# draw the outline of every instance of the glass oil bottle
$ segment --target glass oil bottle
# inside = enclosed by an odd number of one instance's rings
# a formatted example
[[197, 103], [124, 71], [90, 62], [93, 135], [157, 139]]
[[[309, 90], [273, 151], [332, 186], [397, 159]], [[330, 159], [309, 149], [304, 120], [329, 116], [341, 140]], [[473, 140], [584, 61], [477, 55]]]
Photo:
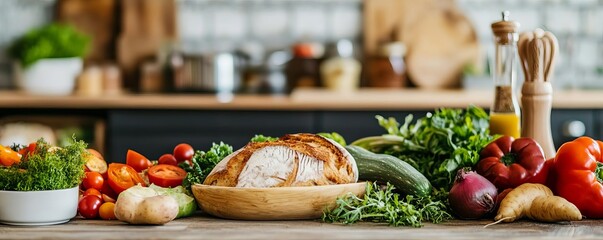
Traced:
[[509, 20], [509, 13], [506, 11], [502, 13], [502, 21], [495, 22], [491, 25], [494, 36], [495, 44], [495, 56], [493, 76], [495, 88], [495, 95], [494, 102], [490, 111], [490, 134], [495, 134], [508, 135], [516, 138], [520, 137], [520, 110], [515, 94], [516, 69], [518, 32], [519, 23]]

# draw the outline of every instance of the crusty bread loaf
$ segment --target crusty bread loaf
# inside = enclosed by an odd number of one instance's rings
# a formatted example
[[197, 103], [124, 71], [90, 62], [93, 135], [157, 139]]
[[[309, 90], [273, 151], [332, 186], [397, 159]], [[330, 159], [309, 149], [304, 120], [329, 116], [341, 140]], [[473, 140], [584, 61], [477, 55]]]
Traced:
[[355, 161], [345, 148], [335, 142], [317, 135], [316, 134], [291, 134], [283, 136], [279, 140], [272, 142], [250, 143], [223, 159], [212, 171], [205, 180], [203, 184], [220, 186], [241, 187], [273, 187], [296, 186], [308, 186], [349, 183], [356, 182], [358, 178], [358, 172]]

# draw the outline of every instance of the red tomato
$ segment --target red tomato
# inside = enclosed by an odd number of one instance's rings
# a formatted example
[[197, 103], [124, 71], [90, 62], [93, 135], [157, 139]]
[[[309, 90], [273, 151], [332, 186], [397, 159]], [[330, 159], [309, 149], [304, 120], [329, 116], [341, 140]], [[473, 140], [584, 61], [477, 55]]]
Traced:
[[35, 153], [37, 147], [37, 143], [35, 142], [31, 142], [27, 147], [23, 147], [19, 152], [23, 157], [25, 157], [29, 154]]
[[89, 195], [84, 197], [79, 201], [78, 206], [78, 213], [85, 218], [90, 219], [97, 218], [99, 213], [99, 209], [102, 204], [103, 203], [101, 198], [97, 196], [93, 195]]
[[85, 189], [88, 189], [93, 188], [100, 191], [103, 187], [104, 181], [104, 179], [100, 173], [96, 172], [86, 172], [83, 181], [83, 185]]
[[118, 194], [115, 193], [115, 192], [109, 184], [108, 177], [109, 176], [105, 177], [105, 182], [101, 190], [99, 191], [103, 194], [108, 196], [112, 198], [117, 198]]
[[112, 189], [118, 194], [127, 189], [135, 185], [140, 184], [143, 186], [147, 186], [144, 181], [138, 174], [134, 168], [128, 165], [119, 163], [110, 163], [108, 171], [108, 182]]
[[174, 156], [175, 155], [169, 154], [163, 154], [158, 160], [158, 164], [165, 164], [170, 165], [177, 166], [178, 162]]
[[181, 168], [176, 166], [163, 164], [159, 164], [150, 168], [148, 171], [149, 182], [162, 187], [175, 187], [181, 185], [183, 180], [187, 173]]
[[97, 197], [102, 198], [101, 192], [98, 190], [94, 188], [90, 188], [86, 190], [82, 195], [82, 197], [84, 197], [90, 195], [99, 196]]
[[182, 144], [178, 144], [174, 149], [173, 154], [176, 159], [177, 159], [178, 163], [188, 160], [192, 159], [192, 158], [194, 154], [194, 150], [191, 145], [184, 143], [180, 143]]
[[133, 150], [129, 149], [127, 153], [126, 164], [134, 168], [137, 172], [141, 172], [144, 170], [149, 168], [152, 164], [150, 160], [141, 154]]

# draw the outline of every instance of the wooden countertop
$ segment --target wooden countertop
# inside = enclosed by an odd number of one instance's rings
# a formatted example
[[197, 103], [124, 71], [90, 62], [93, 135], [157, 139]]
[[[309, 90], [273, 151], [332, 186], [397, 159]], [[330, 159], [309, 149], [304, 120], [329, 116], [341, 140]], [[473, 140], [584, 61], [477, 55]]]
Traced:
[[196, 216], [188, 218], [176, 220], [162, 226], [136, 226], [117, 221], [89, 220], [75, 219], [66, 224], [36, 227], [19, 227], [0, 224], [0, 239], [150, 239], [343, 239], [347, 240], [356, 239], [483, 239], [595, 239], [603, 237], [603, 221], [591, 220], [561, 224], [549, 224], [524, 221], [507, 224], [500, 224], [484, 228], [482, 227], [491, 221], [486, 220], [474, 221], [462, 221], [458, 220], [437, 224], [425, 224], [423, 228], [401, 227], [390, 227], [384, 224], [362, 223], [351, 225], [345, 225], [322, 223], [318, 221], [242, 221], [226, 220], [201, 216]]
[[[364, 89], [352, 94], [344, 94], [315, 89], [301, 89], [288, 96], [252, 95], [219, 96], [208, 94], [127, 94], [111, 96], [88, 97], [82, 96], [40, 96], [28, 95], [21, 92], [9, 91], [0, 92], [0, 108], [25, 108], [98, 109], [203, 109], [226, 110], [426, 110], [434, 109], [440, 107], [458, 107], [462, 108], [472, 104], [483, 107], [489, 107], [493, 100], [493, 91], [473, 90], [386, 90]], [[603, 109], [603, 91], [555, 91], [553, 99], [553, 108], [582, 109]]]

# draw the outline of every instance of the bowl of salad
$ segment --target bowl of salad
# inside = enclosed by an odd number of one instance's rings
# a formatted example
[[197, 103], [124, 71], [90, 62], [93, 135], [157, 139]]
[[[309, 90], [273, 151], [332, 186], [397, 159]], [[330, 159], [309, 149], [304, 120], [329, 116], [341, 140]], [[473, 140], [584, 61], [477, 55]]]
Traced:
[[81, 141], [73, 141], [70, 145], [63, 147], [54, 147], [42, 140], [37, 141], [26, 146], [0, 146], [0, 223], [14, 225], [47, 225], [64, 223], [76, 216], [77, 212], [79, 192], [79, 185], [84, 175], [84, 165], [87, 152], [85, 143]]

